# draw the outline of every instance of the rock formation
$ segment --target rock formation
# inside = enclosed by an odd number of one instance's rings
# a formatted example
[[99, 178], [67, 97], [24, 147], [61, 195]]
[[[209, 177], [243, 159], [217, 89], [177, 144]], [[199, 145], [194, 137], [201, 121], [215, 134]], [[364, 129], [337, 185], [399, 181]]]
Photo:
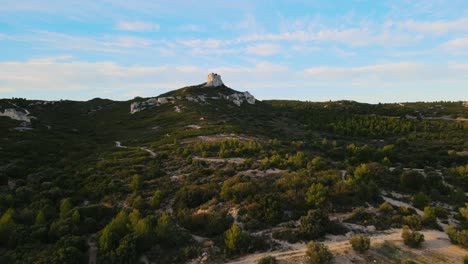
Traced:
[[[187, 100], [188, 102], [202, 104], [209, 104], [209, 100], [225, 100], [231, 102], [237, 106], [241, 106], [244, 102], [248, 104], [255, 104], [256, 100], [249, 92], [237, 92], [233, 91], [234, 93], [224, 91], [221, 89], [219, 89], [217, 95], [213, 95], [211, 91], [211, 95], [205, 94], [200, 94], [196, 95], [192, 94], [189, 94], [185, 96], [178, 96], [156, 97], [148, 99], [144, 101], [133, 102], [130, 107], [130, 113], [133, 114], [141, 111], [146, 109], [160, 106], [164, 104], [172, 103], [173, 104], [177, 103], [179, 105], [175, 105], [175, 112], [181, 112], [181, 109], [184, 107], [181, 100]], [[221, 76], [215, 73], [210, 73], [208, 76], [208, 82], [203, 86], [208, 87], [219, 87], [224, 85], [221, 79]]]
[[22, 112], [12, 108], [8, 109], [5, 109], [4, 112], [1, 112], [0, 110], [0, 116], [5, 116], [15, 120], [23, 121], [25, 122], [30, 123], [32, 118], [35, 118], [30, 116], [29, 117], [29, 112], [26, 111], [26, 113]]
[[223, 83], [221, 79], [221, 76], [215, 73], [212, 73], [208, 74], [208, 79], [206, 84], [204, 85], [207, 87], [218, 87], [223, 85]]

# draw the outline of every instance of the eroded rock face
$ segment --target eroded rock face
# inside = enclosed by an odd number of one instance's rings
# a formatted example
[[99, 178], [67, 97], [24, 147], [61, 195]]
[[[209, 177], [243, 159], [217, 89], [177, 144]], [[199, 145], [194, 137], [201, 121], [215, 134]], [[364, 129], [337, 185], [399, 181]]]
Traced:
[[221, 79], [221, 76], [215, 73], [212, 73], [208, 74], [208, 79], [206, 84], [204, 85], [207, 87], [218, 87], [223, 85], [223, 83]]

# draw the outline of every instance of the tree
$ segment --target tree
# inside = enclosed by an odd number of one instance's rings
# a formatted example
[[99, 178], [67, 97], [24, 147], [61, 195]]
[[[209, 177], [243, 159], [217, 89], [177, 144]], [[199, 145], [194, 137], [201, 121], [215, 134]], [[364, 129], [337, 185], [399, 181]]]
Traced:
[[150, 201], [150, 206], [152, 209], [156, 209], [160, 207], [162, 201], [163, 195], [162, 197], [162, 192], [160, 190], [156, 190], [153, 195]]
[[174, 226], [170, 217], [167, 213], [163, 213], [158, 219], [155, 231], [158, 239], [161, 241], [166, 240], [170, 240], [174, 230]]
[[35, 223], [35, 225], [46, 225], [47, 223], [47, 221], [43, 210], [40, 210], [36, 216]]
[[124, 237], [121, 240], [118, 247], [116, 248], [115, 252], [115, 256], [113, 260], [112, 259], [112, 263], [135, 263], [135, 261], [138, 256], [136, 239], [134, 235], [133, 234], [129, 234]]
[[331, 263], [331, 261], [333, 257], [332, 253], [330, 252], [327, 246], [321, 243], [310, 241], [307, 245], [307, 249], [306, 253], [312, 263], [317, 264], [326, 264]]
[[60, 214], [60, 218], [64, 219], [67, 215], [69, 211], [70, 212], [72, 208], [71, 199], [69, 198], [64, 198], [66, 199], [62, 199], [60, 203], [60, 211], [59, 209]]
[[120, 211], [117, 215], [102, 231], [99, 238], [99, 242], [100, 248], [104, 251], [110, 251], [116, 249], [118, 245], [121, 238], [122, 238], [130, 232], [130, 223], [128, 215], [125, 211]]
[[74, 224], [79, 224], [80, 222], [81, 217], [79, 212], [78, 210], [74, 210], [72, 214], [72, 220]]
[[140, 189], [142, 185], [142, 181], [141, 176], [140, 176], [136, 174], [134, 175], [133, 175], [131, 180], [130, 187], [134, 192], [136, 192]]
[[138, 220], [138, 221], [134, 227], [134, 233], [135, 235], [137, 240], [138, 248], [145, 249], [147, 249], [151, 247], [153, 238], [152, 233], [152, 227], [150, 222], [149, 219], [145, 218]]
[[371, 171], [367, 165], [365, 164], [361, 164], [354, 170], [353, 179], [355, 182], [360, 183], [367, 183], [372, 180], [373, 180], [373, 175]]
[[226, 231], [224, 235], [225, 249], [225, 253], [228, 255], [233, 255], [241, 252], [245, 243], [246, 236], [238, 226], [237, 224], [232, 224], [231, 228]]
[[140, 210], [144, 209], [145, 205], [145, 203], [142, 197], [140, 196], [142, 195], [137, 195], [139, 196], [135, 197], [132, 204], [133, 208], [139, 209]]
[[357, 235], [353, 235], [350, 240], [350, 244], [352, 245], [353, 250], [357, 251], [355, 252], [363, 253], [369, 249], [370, 247], [370, 239], [367, 237], [361, 234]]
[[319, 156], [317, 156], [309, 162], [307, 168], [310, 170], [316, 170], [316, 171], [324, 169], [326, 167], [327, 163], [325, 159]]
[[16, 228], [16, 224], [14, 220], [14, 210], [10, 207], [0, 218], [0, 244], [7, 245], [10, 238], [14, 233]]
[[420, 233], [415, 231], [411, 231], [407, 226], [404, 226], [402, 230], [402, 232], [401, 236], [403, 239], [404, 240], [404, 244], [410, 247], [415, 248], [419, 247], [422, 242], [424, 242], [424, 235]]
[[328, 188], [323, 185], [320, 183], [313, 183], [308, 190], [306, 194], [306, 202], [316, 208], [318, 208], [322, 207], [325, 203], [327, 199], [327, 196]]
[[130, 213], [128, 217], [130, 222], [132, 226], [133, 228], [141, 218], [141, 214], [139, 210], [137, 209], [133, 209], [131, 213]]

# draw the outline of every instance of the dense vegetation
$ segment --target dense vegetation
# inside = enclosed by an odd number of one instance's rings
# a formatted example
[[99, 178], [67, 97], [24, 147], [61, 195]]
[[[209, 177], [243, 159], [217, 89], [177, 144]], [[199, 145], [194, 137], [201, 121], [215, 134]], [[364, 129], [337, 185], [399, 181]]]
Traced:
[[[158, 263], [180, 263], [197, 258], [218, 262], [251, 252], [276, 248], [277, 244], [262, 232], [274, 227], [272, 238], [291, 242], [317, 240], [328, 234], [342, 234], [349, 230], [330, 215], [353, 211], [346, 222], [383, 229], [404, 227], [403, 238], [409, 246], [416, 246], [424, 240], [416, 230], [427, 228], [441, 229], [438, 220], [448, 223], [449, 211], [453, 211], [458, 224], [448, 228], [447, 232], [453, 242], [467, 247], [468, 207], [465, 194], [468, 190], [468, 122], [455, 119], [468, 117], [468, 110], [459, 102], [449, 102], [371, 105], [345, 101], [320, 103], [281, 101], [268, 101], [239, 107], [221, 100], [202, 104], [180, 100], [174, 104], [183, 106], [181, 113], [175, 112], [173, 104], [162, 105], [132, 115], [128, 113], [130, 103], [96, 99], [86, 102], [64, 101], [48, 104], [20, 99], [0, 100], [0, 110], [7, 108], [28, 109], [37, 119], [32, 119], [31, 130], [17, 131], [22, 122], [0, 116], [0, 263], [86, 263], [96, 246], [98, 263], [133, 263], [142, 256]], [[317, 263], [328, 263], [332, 257], [327, 248], [317, 243], [310, 243], [306, 254]], [[412, 208], [395, 206], [383, 201], [382, 195], [392, 196], [392, 192], [402, 194], [407, 202], [425, 213], [421, 216]], [[367, 237], [353, 237], [352, 245], [362, 253], [369, 248]], [[200, 93], [200, 87], [188, 87], [168, 94], [174, 96]], [[261, 263], [276, 263], [275, 258], [265, 258]], [[187, 125], [199, 125], [201, 129], [192, 129]], [[115, 141], [120, 141], [124, 147], [116, 147]], [[370, 206], [377, 209], [373, 211], [366, 210]]]

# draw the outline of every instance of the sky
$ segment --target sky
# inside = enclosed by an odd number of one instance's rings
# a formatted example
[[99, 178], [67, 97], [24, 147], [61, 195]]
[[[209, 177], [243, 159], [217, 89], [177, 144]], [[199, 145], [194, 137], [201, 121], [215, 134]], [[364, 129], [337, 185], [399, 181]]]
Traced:
[[340, 100], [353, 100], [370, 103], [419, 101], [462, 100], [468, 101], [468, 1], [464, 0], [287, 0], [240, 0], [232, 1], [176, 0], [169, 1], [155, 0], [0, 0], [0, 98], [22, 97], [30, 99], [56, 100], [60, 99], [87, 100], [98, 97], [119, 100], [128, 100], [138, 96], [146, 97], [155, 96], [170, 90], [205, 82], [208, 73], [215, 72], [221, 75], [225, 84], [236, 90], [250, 92], [259, 99], [283, 99], [317, 101]]

